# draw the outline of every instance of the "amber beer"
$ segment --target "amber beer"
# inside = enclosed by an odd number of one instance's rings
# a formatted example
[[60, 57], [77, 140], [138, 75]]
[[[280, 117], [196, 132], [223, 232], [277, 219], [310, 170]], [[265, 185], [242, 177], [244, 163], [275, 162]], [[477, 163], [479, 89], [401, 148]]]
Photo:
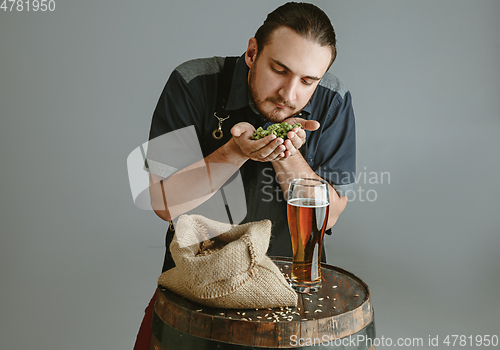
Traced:
[[291, 285], [296, 291], [305, 293], [319, 290], [321, 283], [321, 275], [320, 262], [323, 238], [327, 223], [329, 208], [328, 188], [326, 183], [321, 183], [321, 180], [303, 179], [296, 179], [295, 182], [303, 182], [299, 184], [290, 185], [290, 191], [294, 192], [289, 194], [289, 199], [287, 203], [287, 212], [289, 228], [291, 236], [293, 252], [293, 263], [291, 281]]

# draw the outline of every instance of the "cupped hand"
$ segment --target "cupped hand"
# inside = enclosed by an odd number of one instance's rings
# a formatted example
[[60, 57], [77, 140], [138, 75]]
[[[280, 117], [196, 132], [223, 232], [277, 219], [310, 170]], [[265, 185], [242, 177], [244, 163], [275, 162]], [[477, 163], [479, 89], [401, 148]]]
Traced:
[[253, 140], [252, 138], [255, 128], [250, 124], [246, 122], [241, 122], [233, 126], [231, 132], [234, 141], [244, 155], [250, 159], [262, 162], [274, 161], [284, 159], [286, 148], [283, 144], [284, 143], [282, 138], [278, 138], [274, 135], [270, 135], [258, 140]]
[[306, 135], [305, 130], [314, 131], [320, 127], [320, 123], [314, 120], [308, 120], [301, 118], [289, 118], [284, 121], [292, 125], [296, 123], [300, 123], [303, 127], [301, 128], [296, 127], [287, 133], [287, 140], [285, 140], [284, 145], [286, 148], [284, 155], [280, 160], [286, 159], [291, 156], [297, 153], [300, 148], [304, 144], [306, 139]]

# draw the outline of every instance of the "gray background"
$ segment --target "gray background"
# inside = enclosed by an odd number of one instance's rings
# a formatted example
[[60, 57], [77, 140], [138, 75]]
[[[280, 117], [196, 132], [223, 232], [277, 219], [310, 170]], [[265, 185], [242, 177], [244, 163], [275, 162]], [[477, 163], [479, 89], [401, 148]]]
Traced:
[[[162, 264], [165, 224], [152, 213], [134, 207], [126, 170], [126, 156], [147, 139], [152, 112], [169, 73], [180, 63], [191, 58], [241, 54], [266, 14], [283, 2], [277, 1], [56, 1], [55, 13], [12, 13], [0, 11], [0, 176], [1, 180], [0, 213], [0, 349], [131, 349], [147, 302], [153, 293]], [[500, 1], [445, 1], [313, 1], [330, 15], [338, 36], [338, 58], [331, 69], [351, 90], [357, 121], [358, 172], [390, 172], [390, 183], [376, 184], [360, 181], [359, 187], [377, 192], [376, 201], [351, 201], [327, 241], [329, 262], [353, 272], [371, 286], [378, 336], [423, 338], [427, 349], [428, 336], [500, 334], [499, 188], [500, 60]]]

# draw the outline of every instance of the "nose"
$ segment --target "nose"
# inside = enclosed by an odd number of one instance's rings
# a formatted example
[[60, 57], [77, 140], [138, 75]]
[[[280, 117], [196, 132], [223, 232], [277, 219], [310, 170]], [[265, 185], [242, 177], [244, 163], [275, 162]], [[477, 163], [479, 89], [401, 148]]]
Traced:
[[280, 96], [281, 97], [287, 102], [291, 102], [295, 100], [296, 99], [297, 89], [297, 82], [295, 79], [291, 79], [286, 81], [278, 92]]

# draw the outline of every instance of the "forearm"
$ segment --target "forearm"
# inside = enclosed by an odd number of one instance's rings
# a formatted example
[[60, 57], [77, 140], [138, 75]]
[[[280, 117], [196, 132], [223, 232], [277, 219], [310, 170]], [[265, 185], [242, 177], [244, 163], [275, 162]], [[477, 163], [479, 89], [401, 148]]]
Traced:
[[150, 177], [150, 188], [151, 202], [153, 209], [158, 216], [164, 220], [169, 221], [197, 207], [212, 197], [217, 191], [245, 162], [248, 158], [244, 157], [235, 145], [233, 140], [230, 141], [202, 160], [177, 172], [166, 179], [152, 175]]
[[[321, 179], [321, 177], [314, 172], [299, 152], [284, 160], [272, 162], [274, 168], [280, 185], [285, 196], [285, 198], [288, 198], [288, 189], [290, 181], [295, 178], [306, 178]], [[341, 213], [345, 209], [347, 202], [347, 197], [340, 197], [332, 186], [328, 185], [329, 189], [330, 203], [329, 215], [327, 225], [327, 229], [333, 227]]]

